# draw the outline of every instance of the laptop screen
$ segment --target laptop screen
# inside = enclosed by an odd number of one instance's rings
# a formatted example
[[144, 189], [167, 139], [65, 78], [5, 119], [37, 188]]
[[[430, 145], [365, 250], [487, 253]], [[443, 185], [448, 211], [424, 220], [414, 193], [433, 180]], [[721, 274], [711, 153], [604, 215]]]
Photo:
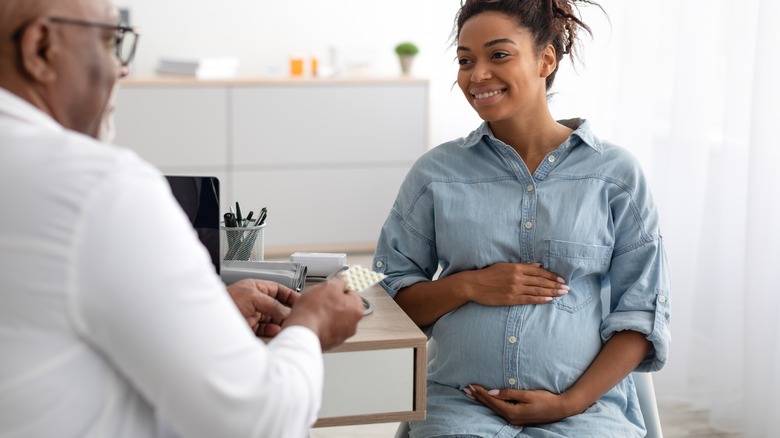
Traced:
[[207, 248], [216, 272], [220, 274], [220, 224], [219, 181], [217, 177], [195, 176], [166, 176], [173, 194], [180, 205], [189, 218], [203, 245]]

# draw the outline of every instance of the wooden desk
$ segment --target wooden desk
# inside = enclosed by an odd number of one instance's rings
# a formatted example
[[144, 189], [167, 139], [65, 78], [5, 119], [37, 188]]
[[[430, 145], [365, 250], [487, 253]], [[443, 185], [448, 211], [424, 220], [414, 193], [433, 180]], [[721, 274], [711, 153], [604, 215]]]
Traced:
[[313, 427], [320, 427], [421, 420], [425, 418], [426, 371], [427, 359], [425, 335], [386, 293], [378, 284], [366, 290], [361, 294], [372, 303], [374, 311], [361, 320], [356, 334], [338, 347], [324, 353], [325, 372], [323, 402], [319, 418]]

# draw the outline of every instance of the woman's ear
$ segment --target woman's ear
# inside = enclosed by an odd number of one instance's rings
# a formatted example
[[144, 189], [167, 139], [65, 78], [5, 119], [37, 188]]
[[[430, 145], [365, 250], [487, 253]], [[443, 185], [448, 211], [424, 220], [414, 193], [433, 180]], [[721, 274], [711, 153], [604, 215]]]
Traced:
[[541, 50], [539, 58], [539, 69], [540, 77], [546, 78], [552, 74], [556, 70], [557, 66], [557, 60], [555, 48], [550, 44], [548, 44]]
[[34, 21], [25, 27], [19, 38], [19, 52], [20, 68], [25, 76], [37, 82], [46, 83], [53, 82], [57, 77], [56, 71], [50, 61], [52, 52], [56, 47], [54, 43], [54, 36], [51, 28], [45, 20], [42, 19]]

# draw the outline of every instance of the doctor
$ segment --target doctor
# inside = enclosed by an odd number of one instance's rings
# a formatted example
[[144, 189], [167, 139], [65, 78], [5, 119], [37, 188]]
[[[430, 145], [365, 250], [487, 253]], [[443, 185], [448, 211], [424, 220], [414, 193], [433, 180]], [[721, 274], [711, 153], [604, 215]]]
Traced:
[[[0, 436], [117, 437], [183, 436], [304, 437], [319, 410], [323, 381], [322, 350], [335, 346], [354, 333], [363, 309], [358, 295], [346, 291], [344, 281], [334, 280], [300, 295], [274, 283], [246, 280], [226, 289], [214, 273], [209, 258], [159, 172], [130, 152], [96, 141], [106, 104], [117, 79], [126, 75], [138, 38], [132, 29], [116, 25], [119, 16], [109, 0], [0, 0], [0, 263]], [[254, 331], [276, 337], [267, 345], [255, 337]]]

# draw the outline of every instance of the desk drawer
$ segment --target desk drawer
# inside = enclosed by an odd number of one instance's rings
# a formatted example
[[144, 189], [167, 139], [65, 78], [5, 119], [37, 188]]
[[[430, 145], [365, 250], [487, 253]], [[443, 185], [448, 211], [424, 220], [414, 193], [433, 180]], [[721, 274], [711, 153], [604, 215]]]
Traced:
[[323, 402], [319, 415], [320, 419], [335, 417], [414, 411], [414, 371], [415, 361], [413, 348], [399, 348], [395, 349], [328, 353], [324, 354], [325, 372]]

